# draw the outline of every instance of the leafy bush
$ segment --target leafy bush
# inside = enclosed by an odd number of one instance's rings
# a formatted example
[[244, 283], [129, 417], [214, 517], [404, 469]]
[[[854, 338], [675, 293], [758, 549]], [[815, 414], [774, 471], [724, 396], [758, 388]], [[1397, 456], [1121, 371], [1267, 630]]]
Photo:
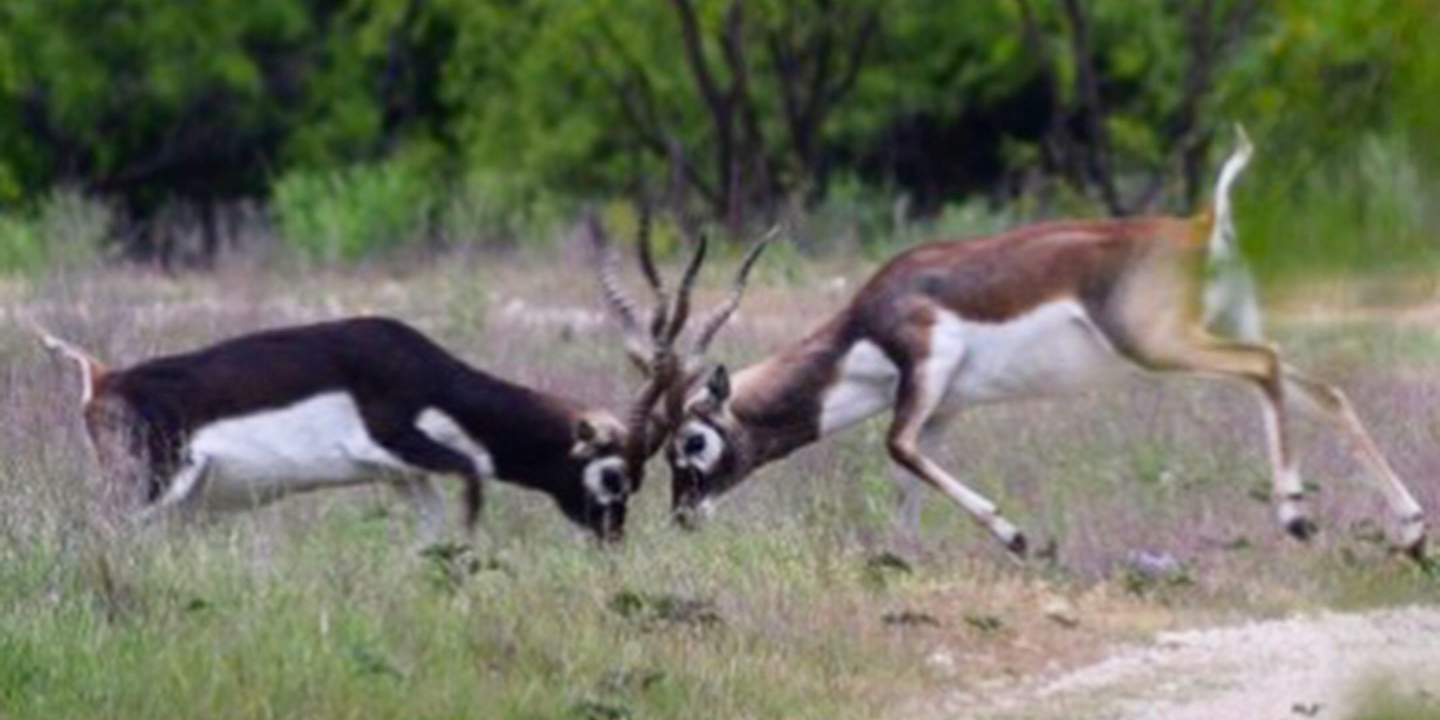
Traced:
[[569, 220], [571, 207], [562, 198], [552, 193], [535, 191], [499, 173], [476, 171], [466, 176], [445, 198], [439, 211], [440, 230], [447, 243], [466, 246], [501, 243], [527, 244], [551, 238]]
[[909, 221], [909, 199], [905, 196], [867, 185], [854, 175], [844, 175], [833, 182], [822, 200], [803, 215], [796, 235], [803, 250], [824, 248], [843, 252], [866, 247], [891, 247], [895, 242], [903, 241]]
[[435, 176], [419, 163], [394, 161], [331, 171], [295, 171], [284, 176], [275, 184], [273, 207], [284, 242], [313, 259], [332, 264], [375, 257], [400, 247], [424, 242], [429, 235], [432, 214], [438, 206], [438, 193], [433, 190]]
[[47, 267], [75, 267], [92, 263], [106, 239], [112, 223], [112, 214], [107, 206], [72, 190], [60, 189], [52, 192], [30, 208], [0, 216], [0, 273], [32, 273]]
[[1019, 224], [1013, 207], [997, 207], [983, 200], [972, 200], [964, 203], [947, 203], [936, 216], [923, 225], [926, 236], [935, 239], [954, 239], [980, 236], [1000, 232]]
[[106, 203], [83, 194], [76, 190], [58, 189], [48, 194], [39, 205], [36, 214], [39, 230], [44, 243], [47, 265], [51, 267], [78, 267], [94, 264], [101, 249], [109, 242], [115, 214]]
[[45, 254], [36, 223], [25, 215], [8, 214], [0, 216], [0, 271], [7, 273], [19, 273], [30, 272], [43, 268], [45, 261]]
[[1241, 240], [1249, 255], [1267, 276], [1289, 275], [1301, 272], [1423, 271], [1440, 264], [1431, 229], [1440, 217], [1440, 207], [1433, 199], [1440, 187], [1436, 177], [1417, 162], [1411, 143], [1399, 131], [1380, 135], [1373, 135], [1326, 160], [1301, 168], [1285, 157], [1267, 161], [1262, 142], [1254, 177], [1236, 187], [1237, 217]]

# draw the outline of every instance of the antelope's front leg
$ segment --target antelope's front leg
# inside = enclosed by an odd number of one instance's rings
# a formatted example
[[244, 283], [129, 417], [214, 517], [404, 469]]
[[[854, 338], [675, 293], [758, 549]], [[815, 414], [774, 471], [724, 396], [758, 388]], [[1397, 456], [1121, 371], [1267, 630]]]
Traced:
[[952, 358], [931, 358], [918, 363], [912, 370], [902, 373], [897, 396], [895, 416], [889, 433], [888, 448], [894, 462], [944, 493], [959, 505], [1013, 553], [1022, 557], [1027, 551], [1027, 540], [1018, 528], [1000, 514], [995, 504], [948, 473], [921, 450], [921, 439], [926, 425], [932, 420], [962, 359], [958, 354]]
[[[897, 462], [891, 461], [889, 472], [889, 478], [896, 488], [896, 503], [895, 524], [907, 542], [918, 543], [920, 539], [921, 519], [926, 490], [923, 483], [916, 474]], [[919, 435], [918, 448], [921, 455], [931, 457], [940, 445], [942, 435], [951, 418], [932, 417], [926, 424]]]
[[190, 458], [175, 475], [163, 495], [154, 503], [140, 512], [135, 518], [136, 524], [142, 526], [150, 525], [171, 511], [188, 509], [196, 505], [204, 478], [209, 468], [210, 462], [209, 457]]
[[414, 510], [419, 543], [422, 549], [439, 545], [443, 539], [446, 514], [444, 499], [436, 489], [430, 479], [422, 475], [407, 475], [392, 482], [392, 487]]

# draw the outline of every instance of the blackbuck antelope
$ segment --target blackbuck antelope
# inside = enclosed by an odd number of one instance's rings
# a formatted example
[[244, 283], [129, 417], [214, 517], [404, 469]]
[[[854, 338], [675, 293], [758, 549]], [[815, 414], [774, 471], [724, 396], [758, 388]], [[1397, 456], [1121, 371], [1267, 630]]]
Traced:
[[426, 474], [449, 474], [464, 481], [465, 525], [472, 532], [482, 507], [482, 484], [496, 478], [548, 493], [567, 517], [608, 541], [623, 534], [628, 497], [640, 487], [644, 463], [665, 441], [651, 430], [652, 415], [674, 373], [668, 368], [669, 346], [685, 324], [693, 278], [704, 255], [698, 250], [674, 299], [656, 310], [648, 379], [623, 421], [609, 412], [495, 377], [469, 366], [408, 325], [389, 318], [361, 318], [261, 332], [233, 339], [196, 352], [149, 360], [124, 370], [113, 370], [80, 349], [36, 328], [46, 347], [80, 366], [84, 424], [103, 472], [108, 505], [112, 510], [138, 508], [143, 519], [166, 513], [250, 508], [302, 491], [375, 482], [388, 482], [414, 505], [424, 541], [437, 541], [444, 527], [444, 502]]
[[[1391, 469], [1341, 393], [1285, 364], [1275, 348], [1259, 338], [1258, 310], [1237, 254], [1229, 198], [1230, 186], [1247, 163], [1253, 149], [1241, 131], [1239, 149], [1224, 163], [1212, 209], [1195, 218], [1160, 217], [1047, 223], [969, 241], [928, 244], [900, 254], [872, 276], [846, 308], [796, 344], [729, 377], [722, 365], [694, 386], [666, 453], [673, 475], [673, 508], [677, 521], [687, 524], [759, 467], [879, 413], [894, 410], [888, 433], [888, 453], [896, 465], [948, 496], [1016, 554], [1026, 551], [1025, 536], [987, 499], [937, 464], [926, 451], [948, 421], [970, 406], [1091, 390], [1137, 372], [1233, 378], [1255, 388], [1261, 401], [1279, 522], [1294, 536], [1304, 539], [1315, 530], [1303, 507], [1303, 489], [1291, 443], [1288, 415], [1292, 407], [1308, 408], [1349, 438], [1399, 521], [1398, 546], [1418, 557], [1424, 550], [1425, 527], [1421, 507]], [[913, 480], [902, 487], [902, 518], [914, 529], [920, 496]], [[1216, 324], [1228, 318], [1238, 332], [1227, 338], [1216, 334]]]

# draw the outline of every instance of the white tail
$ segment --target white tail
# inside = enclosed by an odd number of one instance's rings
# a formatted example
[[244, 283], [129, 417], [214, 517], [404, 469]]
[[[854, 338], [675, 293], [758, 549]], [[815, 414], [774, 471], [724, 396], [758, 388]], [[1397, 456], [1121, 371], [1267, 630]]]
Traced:
[[28, 317], [25, 321], [29, 328], [39, 339], [44, 348], [56, 356], [75, 362], [80, 369], [82, 382], [81, 391], [81, 404], [89, 404], [94, 397], [97, 382], [108, 373], [108, 368], [92, 355], [73, 344], [61, 339], [44, 329]]
[[1218, 335], [1256, 343], [1263, 339], [1263, 323], [1256, 289], [1253, 277], [1239, 250], [1229, 191], [1253, 155], [1254, 146], [1241, 125], [1235, 125], [1237, 146], [1222, 167], [1214, 195], [1214, 215], [1208, 243], [1207, 261], [1209, 276], [1204, 289], [1204, 310], [1202, 322], [1206, 328]]
[[1214, 223], [1209, 242], [1210, 258], [1212, 262], [1227, 259], [1237, 252], [1230, 196], [1230, 189], [1253, 155], [1254, 147], [1243, 126], [1236, 124], [1237, 147], [1223, 165], [1216, 188], [1214, 200], [1215, 214]]

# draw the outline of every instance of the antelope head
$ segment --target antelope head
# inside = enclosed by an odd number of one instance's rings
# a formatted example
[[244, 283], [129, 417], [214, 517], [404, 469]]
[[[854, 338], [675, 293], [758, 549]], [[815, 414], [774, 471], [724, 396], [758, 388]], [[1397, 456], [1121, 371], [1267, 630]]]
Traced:
[[[627, 418], [626, 474], [636, 480], [637, 491], [645, 462], [660, 451], [677, 429], [689, 390], [707, 375], [704, 356], [712, 341], [740, 306], [750, 273], [765, 247], [778, 233], [772, 231], [748, 251], [736, 273], [730, 294], [701, 319], [686, 344], [677, 350], [676, 345], [691, 315], [693, 286], [707, 253], [708, 239], [701, 234], [673, 298], [656, 266], [651, 241], [651, 224], [648, 209], [642, 209], [637, 236], [638, 264], [655, 301], [647, 317], [636, 300], [626, 292], [619, 279], [619, 262], [597, 221], [592, 218], [587, 225], [597, 249], [599, 277], [605, 299], [621, 326], [627, 356], [647, 379]], [[679, 491], [673, 498], [677, 510], [683, 506]]]

